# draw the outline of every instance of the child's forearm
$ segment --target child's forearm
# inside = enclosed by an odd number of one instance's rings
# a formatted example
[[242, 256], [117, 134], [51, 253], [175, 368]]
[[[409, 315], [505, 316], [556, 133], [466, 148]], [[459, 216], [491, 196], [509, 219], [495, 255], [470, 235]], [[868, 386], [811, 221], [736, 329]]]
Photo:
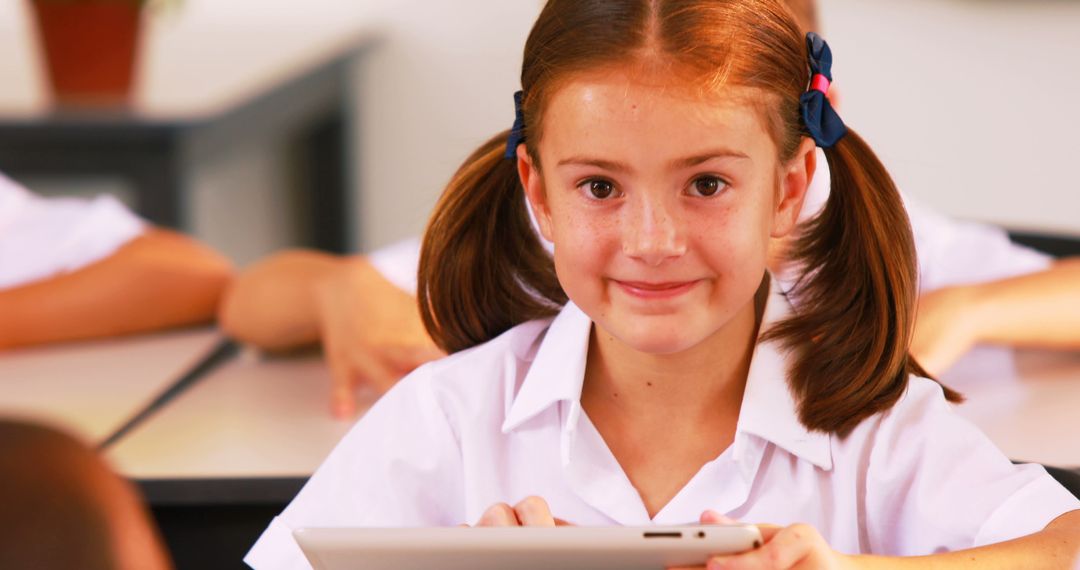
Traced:
[[6, 348], [119, 335], [212, 321], [221, 295], [232, 275], [232, 267], [226, 259], [191, 239], [168, 231], [152, 229], [106, 258], [76, 271], [0, 292], [0, 348]]
[[1048, 569], [1074, 570], [1080, 558], [1080, 511], [1074, 511], [1059, 517], [1043, 530], [1034, 534], [1004, 542], [971, 549], [926, 556], [901, 558], [864, 555], [848, 557], [848, 568], [864, 570], [915, 570], [976, 569], [980, 570]]
[[224, 297], [218, 316], [220, 326], [228, 335], [266, 350], [286, 350], [319, 343], [320, 337], [320, 320], [315, 295], [317, 284], [341, 266], [344, 258], [316, 251], [294, 250], [275, 254], [248, 267], [236, 278]]
[[972, 287], [975, 310], [977, 342], [1053, 348], [1080, 348], [1080, 258], [1071, 258], [1058, 262], [1046, 271], [978, 285]]

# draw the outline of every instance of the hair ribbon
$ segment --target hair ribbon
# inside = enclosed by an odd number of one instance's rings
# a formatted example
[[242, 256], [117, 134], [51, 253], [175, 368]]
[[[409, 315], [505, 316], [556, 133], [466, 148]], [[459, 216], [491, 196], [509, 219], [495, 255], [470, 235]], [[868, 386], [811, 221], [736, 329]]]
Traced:
[[508, 159], [512, 159], [516, 158], [517, 146], [525, 142], [525, 125], [522, 107], [524, 92], [520, 90], [514, 93], [515, 119], [511, 130], [509, 134], [504, 157]]
[[827, 93], [832, 81], [831, 67], [832, 63], [832, 55], [828, 44], [817, 34], [811, 32], [806, 35], [809, 65], [812, 75], [809, 89], [800, 96], [801, 115], [805, 128], [818, 146], [825, 149], [834, 146], [847, 132], [846, 126], [833, 108], [827, 97]]

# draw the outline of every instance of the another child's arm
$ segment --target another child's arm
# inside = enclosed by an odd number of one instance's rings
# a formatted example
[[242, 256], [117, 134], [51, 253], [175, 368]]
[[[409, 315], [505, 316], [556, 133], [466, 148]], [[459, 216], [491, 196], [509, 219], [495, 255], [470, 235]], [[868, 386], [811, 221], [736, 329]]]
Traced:
[[399, 379], [419, 365], [443, 355], [434, 345], [423, 326], [415, 298], [385, 277], [367, 256], [342, 257], [314, 251], [297, 250], [275, 254], [245, 270], [236, 280], [226, 295], [219, 314], [220, 325], [230, 335], [266, 350], [278, 351], [292, 349], [321, 342], [332, 374], [332, 407], [338, 417], [349, 417], [355, 413], [355, 387], [363, 382], [383, 392]]
[[0, 291], [0, 314], [5, 319], [0, 329], [0, 349], [127, 334], [212, 321], [222, 292], [231, 277], [232, 267], [225, 258], [188, 237], [162, 229], [149, 229], [107, 257], [77, 270], [9, 289]]
[[942, 288], [922, 296], [919, 303], [918, 316], [911, 351], [918, 361], [932, 374], [942, 373], [965, 352], [977, 343], [988, 343], [1036, 347], [1074, 349], [1080, 348], [1080, 257], [1060, 260], [1044, 271], [988, 282]]
[[267, 351], [284, 351], [316, 344], [320, 338], [318, 313], [315, 297], [315, 285], [344, 263], [344, 258], [322, 252], [305, 250], [289, 250], [274, 254], [243, 269], [233, 281], [224, 296], [218, 312], [218, 321], [224, 331], [235, 338]]

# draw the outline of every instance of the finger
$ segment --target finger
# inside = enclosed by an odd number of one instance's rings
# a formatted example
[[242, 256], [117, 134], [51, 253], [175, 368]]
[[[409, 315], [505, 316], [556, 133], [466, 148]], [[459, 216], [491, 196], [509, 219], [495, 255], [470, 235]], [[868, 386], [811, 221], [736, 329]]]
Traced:
[[738, 524], [737, 520], [726, 516], [714, 510], [706, 510], [701, 514], [700, 523], [704, 525], [725, 525]]
[[385, 355], [378, 355], [377, 359], [369, 363], [365, 361], [365, 370], [362, 377], [367, 384], [376, 390], [381, 394], [387, 392], [412, 370], [401, 370], [385, 359]]
[[567, 527], [576, 526], [576, 525], [563, 519], [554, 518], [555, 526], [560, 527]]
[[481, 517], [476, 526], [481, 527], [497, 527], [520, 526], [520, 524], [516, 517], [514, 509], [505, 503], [500, 503], [488, 508]]
[[334, 416], [339, 419], [350, 419], [356, 414], [356, 405], [352, 372], [347, 359], [331, 352], [327, 352], [326, 357], [331, 376], [331, 409]]
[[766, 561], [773, 563], [778, 568], [792, 568], [811, 555], [816, 543], [817, 532], [807, 524], [796, 524], [779, 530], [771, 537], [761, 549], [754, 551]]
[[[807, 525], [795, 525], [786, 528], [770, 527], [766, 544], [758, 549], [735, 555], [712, 557], [707, 566], [710, 570], [719, 569], [755, 570], [760, 569], [789, 569], [794, 568], [810, 555], [815, 544], [814, 537], [817, 533]], [[766, 532], [762, 531], [764, 537]]]
[[425, 363], [445, 357], [445, 353], [429, 341], [423, 344], [406, 345], [391, 347], [387, 347], [384, 351], [386, 360], [404, 375]]
[[389, 365], [382, 354], [374, 353], [369, 349], [362, 347], [353, 347], [344, 354], [348, 362], [349, 373], [347, 377], [353, 394], [358, 384], [363, 383], [373, 388], [380, 394], [385, 393], [403, 376]]
[[769, 542], [774, 537], [786, 527], [770, 524], [755, 524], [761, 534], [762, 538], [765, 543]]
[[514, 506], [514, 510], [518, 519], [523, 526], [549, 527], [556, 526], [555, 520], [546, 501], [538, 496], [531, 496], [524, 499]]

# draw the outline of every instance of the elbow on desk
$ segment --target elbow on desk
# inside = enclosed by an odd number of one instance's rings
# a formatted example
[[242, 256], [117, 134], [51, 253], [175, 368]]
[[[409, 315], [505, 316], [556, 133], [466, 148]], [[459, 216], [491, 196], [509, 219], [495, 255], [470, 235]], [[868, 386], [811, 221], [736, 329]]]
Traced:
[[316, 251], [296, 249], [281, 251], [255, 263], [241, 271], [228, 287], [219, 306], [217, 317], [220, 328], [231, 337], [265, 351], [280, 352], [314, 345], [320, 341], [318, 309], [315, 300], [315, 290], [321, 280], [337, 271], [343, 260], [336, 256]]
[[82, 268], [4, 291], [0, 296], [0, 313], [5, 315], [4, 327], [0, 327], [0, 349], [125, 335], [213, 322], [222, 295], [233, 275], [231, 263], [224, 257], [194, 240], [170, 231], [151, 228], [106, 258]]
[[152, 228], [120, 250], [117, 257], [129, 259], [141, 287], [157, 289], [148, 293], [159, 301], [149, 313], [159, 321], [156, 325], [162, 327], [209, 323], [214, 321], [223, 295], [234, 278], [234, 267], [226, 257], [193, 239], [170, 230]]

